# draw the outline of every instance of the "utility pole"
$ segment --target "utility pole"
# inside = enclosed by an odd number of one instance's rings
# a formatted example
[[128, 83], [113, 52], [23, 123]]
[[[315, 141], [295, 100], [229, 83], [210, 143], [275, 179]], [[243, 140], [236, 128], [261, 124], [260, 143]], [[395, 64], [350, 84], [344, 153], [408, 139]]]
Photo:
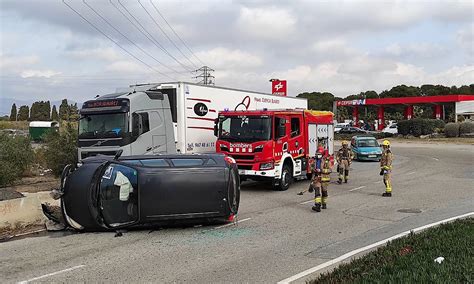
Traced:
[[209, 85], [214, 85], [215, 83], [214, 81], [215, 77], [210, 73], [216, 71], [206, 66], [204, 66], [195, 71], [196, 72], [200, 72], [200, 74], [194, 78], [202, 78], [198, 83], [198, 84]]

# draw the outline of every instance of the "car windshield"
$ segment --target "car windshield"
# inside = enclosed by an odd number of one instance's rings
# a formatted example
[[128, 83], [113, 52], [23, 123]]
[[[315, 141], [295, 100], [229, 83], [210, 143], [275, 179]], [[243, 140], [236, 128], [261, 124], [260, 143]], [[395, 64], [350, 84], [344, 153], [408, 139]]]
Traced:
[[79, 138], [106, 138], [121, 137], [124, 133], [128, 132], [128, 129], [126, 115], [125, 113], [113, 113], [111, 114], [97, 114], [85, 115], [80, 119], [79, 124]]
[[220, 120], [220, 127], [219, 138], [223, 140], [234, 141], [245, 141], [247, 142], [264, 141], [270, 140], [272, 136], [271, 129], [271, 117], [267, 117], [237, 116], [233, 116], [231, 117], [226, 117]]
[[362, 140], [358, 140], [358, 147], [380, 147], [375, 139], [364, 139]]

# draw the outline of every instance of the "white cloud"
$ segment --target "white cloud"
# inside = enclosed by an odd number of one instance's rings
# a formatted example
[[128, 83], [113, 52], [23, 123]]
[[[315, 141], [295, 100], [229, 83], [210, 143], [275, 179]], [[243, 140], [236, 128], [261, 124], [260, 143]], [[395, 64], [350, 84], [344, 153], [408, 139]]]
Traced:
[[34, 55], [20, 56], [9, 56], [2, 54], [0, 54], [0, 68], [2, 73], [8, 73], [15, 72], [22, 69], [23, 68], [36, 64], [40, 61], [38, 56]]
[[240, 67], [240, 68], [257, 67], [261, 66], [263, 62], [262, 58], [258, 56], [241, 50], [235, 49], [230, 49], [220, 47], [209, 50], [197, 53], [198, 57], [205, 62], [209, 62], [212, 67], [218, 69], [226, 69]]
[[474, 23], [471, 23], [471, 24], [457, 32], [457, 41], [459, 45], [467, 51], [470, 56], [474, 55]]
[[102, 60], [111, 62], [121, 60], [124, 58], [122, 54], [118, 53], [116, 49], [109, 47], [105, 48], [97, 48], [91, 49], [75, 50], [67, 52], [67, 53], [73, 57], [78, 59], [89, 60], [93, 61], [96, 60]]
[[259, 8], [254, 8], [242, 7], [240, 10], [240, 14], [237, 20], [237, 28], [245, 34], [259, 39], [276, 40], [284, 41], [290, 33], [294, 32], [297, 21], [295, 17], [287, 10], [280, 8], [273, 7]]
[[38, 70], [28, 69], [30, 70], [25, 70], [21, 72], [20, 76], [23, 78], [50, 78], [54, 76], [62, 74], [63, 73], [51, 70]]
[[153, 71], [144, 65], [141, 64], [134, 61], [128, 60], [120, 60], [122, 61], [117, 61], [105, 66], [105, 70], [107, 71], [119, 73], [131, 74], [135, 72], [143, 73], [147, 73], [148, 72], [152, 73]]
[[447, 48], [439, 44], [429, 43], [410, 43], [406, 44], [394, 43], [385, 48], [385, 52], [389, 55], [399, 57], [405, 57], [426, 58], [430, 58], [442, 56], [448, 52]]

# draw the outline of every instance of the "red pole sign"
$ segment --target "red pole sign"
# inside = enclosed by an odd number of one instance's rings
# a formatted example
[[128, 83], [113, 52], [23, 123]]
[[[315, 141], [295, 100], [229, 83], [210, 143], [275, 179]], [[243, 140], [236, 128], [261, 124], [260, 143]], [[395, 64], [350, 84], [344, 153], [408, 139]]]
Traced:
[[273, 80], [272, 83], [272, 94], [275, 95], [283, 96], [287, 96], [287, 81], [285, 80]]

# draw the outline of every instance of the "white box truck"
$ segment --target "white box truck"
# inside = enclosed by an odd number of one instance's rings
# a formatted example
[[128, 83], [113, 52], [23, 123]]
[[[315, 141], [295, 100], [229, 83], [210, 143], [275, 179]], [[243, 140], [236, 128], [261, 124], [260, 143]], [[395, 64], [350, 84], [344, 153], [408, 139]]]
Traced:
[[172, 82], [137, 85], [133, 85], [116, 93], [101, 96], [84, 103], [80, 111], [78, 149], [79, 160], [100, 154], [113, 155], [119, 150], [123, 150], [122, 155], [170, 154], [177, 153], [208, 153], [215, 152], [214, 122], [219, 111], [232, 110], [283, 109], [307, 108], [307, 100], [302, 98], [276, 96], [268, 94], [236, 89], [182, 82]]

